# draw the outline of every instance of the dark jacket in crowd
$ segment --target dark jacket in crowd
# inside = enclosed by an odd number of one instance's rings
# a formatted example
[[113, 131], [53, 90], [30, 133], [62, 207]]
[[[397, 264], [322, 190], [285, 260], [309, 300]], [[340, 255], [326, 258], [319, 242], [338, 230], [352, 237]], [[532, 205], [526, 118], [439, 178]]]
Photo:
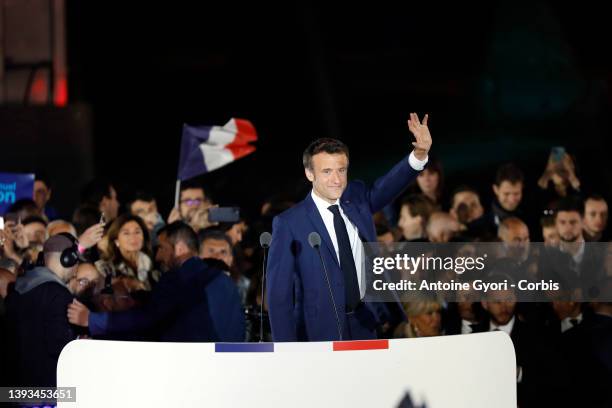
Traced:
[[179, 269], [162, 274], [160, 280], [153, 290], [150, 302], [144, 307], [123, 312], [107, 313], [91, 313], [89, 319], [89, 330], [92, 335], [111, 337], [128, 333], [153, 332], [154, 340], [174, 342], [215, 342], [219, 341], [240, 342], [245, 341], [245, 319], [238, 290], [232, 279], [220, 270], [212, 267], [197, 257], [193, 257], [184, 262]]
[[561, 347], [564, 359], [569, 366], [571, 387], [566, 390], [565, 395], [569, 402], [566, 406], [597, 407], [612, 407], [612, 394], [609, 389], [612, 382], [612, 316], [594, 313], [588, 318], [583, 319], [582, 323], [566, 332], [561, 340]]
[[[517, 366], [521, 371], [521, 379], [517, 386], [517, 393], [518, 405], [523, 408], [538, 407], [555, 407], [562, 406], [564, 396], [563, 391], [567, 386], [567, 369], [559, 358], [560, 354], [558, 347], [544, 331], [532, 325], [522, 322], [515, 314], [515, 322], [510, 335], [515, 350]], [[487, 321], [476, 327], [475, 332], [489, 331], [489, 322]]]
[[67, 319], [67, 307], [73, 298], [64, 282], [54, 273], [46, 267], [36, 267], [17, 279], [13, 289], [6, 298], [6, 313], [9, 336], [9, 370], [12, 374], [10, 385], [25, 386], [56, 386], [56, 377], [57, 361], [62, 350], [67, 343], [76, 338], [76, 334]]

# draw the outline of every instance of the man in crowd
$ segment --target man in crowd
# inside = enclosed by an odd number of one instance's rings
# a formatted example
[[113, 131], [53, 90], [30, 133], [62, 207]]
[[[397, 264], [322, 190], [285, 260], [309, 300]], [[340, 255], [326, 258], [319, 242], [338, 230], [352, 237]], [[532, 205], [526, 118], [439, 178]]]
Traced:
[[490, 213], [488, 215], [490, 221], [495, 228], [499, 226], [500, 222], [509, 217], [516, 217], [521, 219], [525, 219], [525, 214], [521, 211], [520, 206], [523, 197], [524, 177], [522, 171], [514, 163], [509, 163], [503, 165], [498, 168], [495, 181], [492, 187], [495, 197], [491, 205]]
[[182, 184], [179, 199], [179, 207], [173, 208], [168, 218], [168, 223], [180, 220], [186, 223], [193, 228], [196, 233], [212, 225], [208, 219], [208, 210], [212, 205], [211, 201], [206, 195], [203, 187], [195, 182], [187, 182]]
[[106, 222], [112, 222], [117, 217], [120, 204], [117, 198], [117, 192], [113, 185], [107, 180], [101, 178], [93, 180], [84, 187], [81, 194], [81, 200], [83, 204], [91, 206], [99, 211], [103, 215]]
[[26, 272], [26, 274], [16, 280], [13, 291], [8, 294], [6, 304], [10, 337], [9, 341], [12, 359], [11, 369], [14, 374], [11, 384], [22, 386], [55, 386], [57, 363], [60, 352], [67, 343], [76, 338], [76, 334], [66, 318], [66, 309], [73, 299], [67, 285], [77, 269], [78, 252], [76, 240], [66, 235], [56, 235], [46, 241], [43, 248], [44, 264]]
[[240, 294], [242, 304], [246, 306], [246, 300], [250, 284], [250, 280], [234, 267], [234, 259], [232, 242], [229, 236], [221, 230], [212, 228], [200, 231], [200, 251], [199, 256], [203, 259], [215, 259], [221, 261], [226, 265], [223, 268], [232, 279], [236, 285]]
[[593, 194], [587, 197], [584, 203], [583, 226], [583, 235], [586, 241], [608, 241], [608, 237], [606, 231], [608, 216], [608, 206], [606, 201], [601, 195]]
[[33, 199], [39, 210], [41, 215], [49, 221], [52, 221], [58, 218], [57, 212], [54, 208], [49, 206], [48, 203], [51, 199], [52, 191], [50, 180], [43, 174], [37, 172], [34, 184]]
[[137, 191], [131, 201], [128, 203], [127, 208], [129, 212], [142, 218], [149, 232], [149, 235], [152, 239], [152, 245], [157, 246], [157, 233], [165, 224], [158, 211], [156, 200], [152, 195], [142, 191]]

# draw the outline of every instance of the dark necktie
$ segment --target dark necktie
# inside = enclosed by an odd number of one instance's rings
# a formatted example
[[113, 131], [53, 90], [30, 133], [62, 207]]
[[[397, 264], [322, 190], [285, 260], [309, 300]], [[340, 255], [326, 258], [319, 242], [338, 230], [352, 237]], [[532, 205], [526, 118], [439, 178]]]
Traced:
[[579, 322], [578, 321], [577, 319], [570, 319], [570, 322], [572, 326], [573, 327], [577, 326]]
[[334, 227], [339, 250], [340, 265], [344, 276], [345, 292], [347, 311], [353, 311], [360, 301], [360, 294], [357, 277], [357, 273], [346, 226], [344, 221], [340, 213], [338, 205], [333, 205], [327, 208], [334, 214]]

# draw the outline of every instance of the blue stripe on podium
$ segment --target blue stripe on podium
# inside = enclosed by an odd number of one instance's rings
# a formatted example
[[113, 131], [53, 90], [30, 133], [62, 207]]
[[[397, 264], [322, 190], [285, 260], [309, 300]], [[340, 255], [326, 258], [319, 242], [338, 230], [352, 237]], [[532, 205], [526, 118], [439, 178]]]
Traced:
[[274, 352], [274, 343], [215, 343], [215, 352]]

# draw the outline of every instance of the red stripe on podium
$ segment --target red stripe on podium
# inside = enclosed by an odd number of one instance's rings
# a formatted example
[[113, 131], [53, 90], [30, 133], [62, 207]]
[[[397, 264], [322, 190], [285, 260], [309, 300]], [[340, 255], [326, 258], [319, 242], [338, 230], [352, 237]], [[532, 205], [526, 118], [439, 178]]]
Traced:
[[363, 340], [361, 341], [339, 341], [333, 342], [333, 351], [344, 351], [365, 350], [388, 349], [389, 345], [388, 340]]

